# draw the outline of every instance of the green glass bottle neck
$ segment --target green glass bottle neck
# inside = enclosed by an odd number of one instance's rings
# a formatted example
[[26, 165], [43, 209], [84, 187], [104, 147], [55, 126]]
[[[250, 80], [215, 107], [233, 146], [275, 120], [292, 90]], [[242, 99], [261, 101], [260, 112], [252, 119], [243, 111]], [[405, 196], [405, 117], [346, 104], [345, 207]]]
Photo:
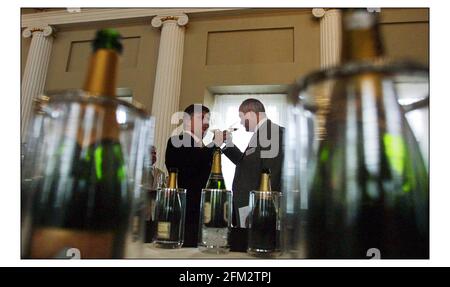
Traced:
[[84, 86], [84, 90], [93, 96], [102, 96], [115, 97], [116, 93], [116, 83], [118, 60], [118, 55], [116, 51], [111, 49], [97, 49], [91, 57], [87, 75]]
[[225, 183], [222, 172], [221, 161], [221, 153], [220, 149], [216, 148], [214, 151], [211, 172], [208, 180], [207, 187], [207, 188], [212, 189], [226, 189], [225, 184]]
[[218, 174], [222, 175], [221, 160], [221, 154], [220, 149], [216, 149], [214, 152], [213, 156], [213, 160], [212, 165], [211, 174]]
[[357, 9], [355, 10], [351, 9], [349, 10], [344, 10], [342, 17], [342, 62], [362, 61], [373, 60], [383, 56], [383, 47], [378, 22], [378, 16], [374, 13], [370, 13], [366, 11]]

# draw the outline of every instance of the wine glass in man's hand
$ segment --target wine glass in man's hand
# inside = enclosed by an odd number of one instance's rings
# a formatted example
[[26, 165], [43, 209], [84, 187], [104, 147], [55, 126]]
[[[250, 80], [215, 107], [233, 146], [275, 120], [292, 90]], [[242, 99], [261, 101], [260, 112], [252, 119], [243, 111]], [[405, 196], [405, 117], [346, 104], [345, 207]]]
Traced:
[[221, 146], [225, 141], [225, 143], [230, 142], [232, 138], [232, 134], [230, 134], [238, 129], [236, 128], [230, 128], [226, 130], [224, 130], [216, 129], [212, 131], [214, 134], [213, 142], [217, 145], [215, 146]]

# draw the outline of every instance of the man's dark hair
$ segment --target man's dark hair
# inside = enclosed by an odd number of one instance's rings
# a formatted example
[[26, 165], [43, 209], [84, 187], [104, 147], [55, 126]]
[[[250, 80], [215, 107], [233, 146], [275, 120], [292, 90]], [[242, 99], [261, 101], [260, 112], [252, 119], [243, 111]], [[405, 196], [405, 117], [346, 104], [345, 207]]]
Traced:
[[256, 113], [265, 113], [265, 109], [264, 106], [261, 101], [258, 100], [253, 98], [251, 98], [244, 100], [241, 104], [238, 111], [245, 113], [252, 111]]
[[187, 115], [188, 114], [191, 118], [195, 111], [196, 112], [197, 112], [201, 110], [202, 113], [210, 113], [210, 112], [209, 108], [201, 104], [192, 104], [188, 106], [184, 111]]

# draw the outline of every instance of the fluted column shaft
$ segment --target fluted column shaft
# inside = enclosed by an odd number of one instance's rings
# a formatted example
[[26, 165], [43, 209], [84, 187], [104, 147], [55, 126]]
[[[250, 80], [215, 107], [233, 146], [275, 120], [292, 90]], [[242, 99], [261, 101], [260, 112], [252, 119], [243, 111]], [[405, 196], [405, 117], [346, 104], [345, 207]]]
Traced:
[[340, 58], [342, 37], [341, 32], [341, 11], [338, 9], [327, 9], [317, 8], [313, 10], [313, 15], [318, 18], [320, 18], [320, 52], [321, 68], [326, 68], [334, 66], [340, 64]]
[[33, 99], [40, 94], [44, 92], [46, 77], [52, 49], [54, 29], [49, 26], [39, 27], [28, 28], [23, 31], [23, 37], [27, 38], [32, 37], [30, 48], [28, 54], [22, 81], [21, 92], [21, 142], [25, 141], [26, 132], [31, 115], [33, 102]]
[[166, 144], [171, 134], [172, 129], [171, 122], [172, 115], [178, 111], [180, 95], [183, 55], [185, 27], [189, 18], [185, 15], [178, 15], [176, 16], [157, 16], [153, 18], [152, 25], [157, 28], [161, 27], [161, 34], [157, 65], [152, 107], [152, 116], [154, 116], [156, 121], [155, 128], [155, 145], [157, 149], [158, 157], [156, 165], [159, 168], [164, 169], [164, 163]]

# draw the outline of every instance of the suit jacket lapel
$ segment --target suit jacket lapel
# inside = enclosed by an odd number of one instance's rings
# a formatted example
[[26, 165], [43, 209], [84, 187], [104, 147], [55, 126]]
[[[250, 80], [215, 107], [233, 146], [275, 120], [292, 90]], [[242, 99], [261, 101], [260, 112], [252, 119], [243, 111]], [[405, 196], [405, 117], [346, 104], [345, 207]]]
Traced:
[[256, 147], [261, 146], [261, 137], [265, 137], [262, 139], [266, 140], [270, 138], [271, 128], [271, 122], [268, 118], [257, 130], [252, 137], [250, 141], [251, 144], [253, 140], [253, 146]]

